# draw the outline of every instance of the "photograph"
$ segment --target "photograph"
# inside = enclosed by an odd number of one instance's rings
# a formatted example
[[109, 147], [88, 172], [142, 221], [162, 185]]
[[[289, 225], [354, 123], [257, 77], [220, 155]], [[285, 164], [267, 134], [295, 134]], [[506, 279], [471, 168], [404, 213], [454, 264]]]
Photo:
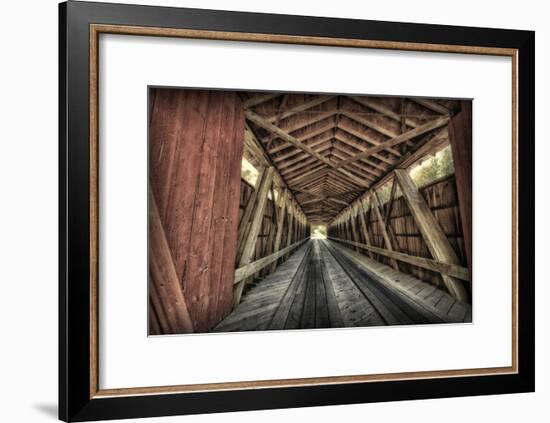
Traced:
[[[21, 226], [5, 219], [16, 231], [11, 249], [24, 252], [9, 285], [29, 288], [17, 278], [36, 270], [40, 288], [44, 288], [43, 264], [29, 258], [29, 228], [42, 217], [45, 195], [57, 199], [57, 225], [40, 224], [57, 232], [58, 252], [51, 266], [58, 274], [57, 337], [35, 327], [53, 323], [43, 320], [44, 291], [27, 306], [31, 331], [54, 342], [57, 365], [44, 355], [37, 371], [15, 367], [12, 386], [21, 386], [20, 374], [32, 376], [23, 384], [43, 393], [34, 375], [49, 370], [57, 400], [36, 403], [66, 422], [149, 418], [186, 419], [259, 420], [353, 420], [357, 414], [380, 420], [432, 421], [446, 415], [460, 423], [497, 409], [499, 421], [521, 421], [521, 413], [542, 405], [535, 383], [535, 269], [535, 168], [535, 133], [535, 29], [545, 28], [543, 14], [495, 14], [493, 7], [476, 4], [476, 13], [463, 6], [451, 13], [426, 5], [355, 4], [350, 10], [332, 2], [331, 9], [279, 4], [220, 7], [163, 2], [154, 5], [68, 0], [57, 7], [56, 49], [50, 50], [59, 84], [32, 82], [33, 89], [52, 89], [59, 94], [58, 117], [47, 121], [58, 134], [58, 150], [52, 159], [38, 153], [47, 139], [42, 119], [52, 107], [38, 107], [29, 121], [28, 102], [48, 97], [21, 94], [21, 87], [36, 79], [23, 72], [26, 81], [13, 85], [18, 102], [5, 102], [22, 116], [9, 140], [20, 140], [21, 128], [37, 129], [36, 152], [27, 143], [10, 142], [27, 162], [6, 178], [10, 187], [24, 173], [31, 187], [45, 182], [28, 169], [54, 168], [58, 194], [17, 189], [16, 214], [29, 215]], [[10, 295], [11, 316], [20, 316], [23, 293]], [[26, 48], [34, 54], [16, 59], [43, 63], [42, 50]], [[38, 251], [39, 260], [50, 250], [54, 233]], [[37, 36], [23, 33], [33, 47]], [[14, 333], [30, 333], [11, 323]], [[458, 404], [449, 415], [449, 403], [447, 397]], [[22, 415], [17, 401], [12, 411]]]
[[231, 90], [148, 86], [148, 219], [149, 235], [148, 336], [181, 334], [393, 326], [397, 325], [472, 324], [472, 183], [472, 99], [346, 94]]

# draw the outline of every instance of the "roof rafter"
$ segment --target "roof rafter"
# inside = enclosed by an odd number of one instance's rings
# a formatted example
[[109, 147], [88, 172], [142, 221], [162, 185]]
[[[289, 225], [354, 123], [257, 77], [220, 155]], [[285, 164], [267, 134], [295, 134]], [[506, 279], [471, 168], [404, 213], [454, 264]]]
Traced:
[[337, 163], [336, 167], [340, 168], [363, 158], [366, 158], [390, 146], [394, 146], [438, 128], [447, 124], [450, 119], [447, 115], [443, 117], [440, 117], [416, 128], [404, 133], [377, 146], [368, 149], [346, 160]]

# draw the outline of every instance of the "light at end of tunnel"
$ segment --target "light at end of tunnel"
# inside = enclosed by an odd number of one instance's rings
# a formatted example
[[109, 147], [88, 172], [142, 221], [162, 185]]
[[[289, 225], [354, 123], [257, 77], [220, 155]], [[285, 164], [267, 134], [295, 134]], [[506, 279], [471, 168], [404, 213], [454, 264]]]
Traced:
[[323, 225], [318, 224], [314, 225], [311, 225], [311, 233], [310, 238], [313, 239], [326, 239], [327, 237], [327, 229], [326, 225]]

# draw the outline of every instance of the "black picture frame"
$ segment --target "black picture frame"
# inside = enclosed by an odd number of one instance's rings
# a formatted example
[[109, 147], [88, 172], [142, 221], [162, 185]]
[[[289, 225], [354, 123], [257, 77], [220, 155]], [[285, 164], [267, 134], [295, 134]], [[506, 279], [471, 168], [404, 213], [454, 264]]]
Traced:
[[[314, 406], [479, 395], [530, 392], [535, 390], [534, 225], [534, 171], [535, 33], [530, 31], [478, 28], [266, 14], [69, 1], [59, 5], [59, 291], [59, 418], [65, 421], [80, 421]], [[89, 61], [90, 24], [141, 26], [349, 39], [517, 49], [518, 137], [518, 226], [517, 231], [518, 271], [518, 372], [513, 374], [388, 381], [232, 390], [91, 398], [90, 361], [91, 354], [90, 279], [90, 119]]]

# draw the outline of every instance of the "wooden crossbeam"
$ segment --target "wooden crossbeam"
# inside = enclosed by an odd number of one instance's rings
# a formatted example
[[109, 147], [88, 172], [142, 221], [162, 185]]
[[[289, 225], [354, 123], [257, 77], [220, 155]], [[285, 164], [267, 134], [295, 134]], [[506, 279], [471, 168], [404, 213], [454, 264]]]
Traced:
[[[335, 126], [333, 122], [328, 122], [324, 125], [308, 132], [304, 135], [297, 137], [293, 138], [304, 144], [309, 140], [328, 131], [332, 131]], [[293, 144], [286, 142], [272, 148], [267, 151], [271, 154], [284, 150], [293, 146]]]
[[[435, 260], [452, 265], [459, 265], [460, 262], [450, 243], [423, 197], [422, 195], [406, 170], [402, 169], [395, 169], [394, 174], [413, 217], [432, 256]], [[468, 295], [466, 290], [462, 283], [451, 276], [443, 275], [443, 280], [451, 295], [459, 301], [468, 302]]]
[[449, 115], [450, 113], [448, 109], [442, 105], [432, 100], [421, 98], [411, 98], [411, 100], [437, 113], [444, 115]]
[[[352, 134], [349, 133], [342, 128], [339, 128], [335, 135], [335, 139], [347, 145], [356, 149], [360, 152], [364, 152], [367, 148], [365, 146], [358, 143], [351, 139]], [[380, 154], [376, 153], [371, 156], [377, 159], [384, 163], [391, 165], [394, 163], [394, 160], [388, 158]], [[360, 159], [363, 161], [372, 166], [384, 171], [387, 169], [384, 166], [376, 164], [369, 160], [365, 159]]]
[[[328, 199], [333, 201], [334, 202], [347, 206], [348, 204], [349, 203], [334, 197], [336, 196], [324, 196], [313, 192], [308, 190], [301, 190], [295, 189], [297, 190], [292, 190], [295, 192], [307, 194], [311, 195], [319, 199]], [[305, 202], [301, 202], [301, 206], [305, 204]]]
[[278, 116], [280, 120], [284, 119], [293, 115], [297, 113], [302, 112], [311, 108], [315, 107], [328, 101], [336, 97], [334, 96], [318, 96], [311, 100], [298, 105], [283, 111], [279, 116], [275, 113], [265, 118], [271, 122], [275, 122]]
[[357, 129], [352, 127], [345, 123], [341, 122], [340, 121], [339, 128], [348, 133], [362, 140], [367, 143], [371, 144], [374, 146], [379, 146], [384, 145], [385, 147], [380, 150], [387, 150], [396, 157], [400, 157], [401, 153], [397, 149], [391, 148], [393, 146], [386, 146], [385, 141], [381, 141], [370, 135], [369, 135], [363, 131]]
[[[268, 199], [268, 193], [271, 187], [274, 170], [273, 166], [266, 169], [263, 179], [258, 189], [256, 204], [250, 225], [244, 242], [244, 246], [238, 267], [242, 267], [250, 263], [253, 256], [258, 236], [263, 220], [265, 207]], [[233, 301], [234, 306], [238, 305], [240, 301], [244, 287], [246, 281], [240, 281], [235, 287]]]
[[368, 188], [370, 184], [367, 179], [367, 182], [361, 178], [358, 177], [346, 170], [341, 168], [336, 168], [336, 170], [337, 170], [344, 175], [356, 185], [361, 186]]
[[[282, 196], [281, 201], [281, 207], [279, 211], [278, 217], [276, 221], [276, 233], [274, 243], [274, 252], [277, 253], [280, 248], [283, 231], [283, 225], [286, 213], [287, 207], [287, 201], [289, 194], [289, 190], [285, 189]], [[270, 271], [274, 271], [276, 267], [276, 263], [274, 263]]]
[[[358, 204], [359, 208], [359, 216], [361, 228], [364, 237], [368, 246], [372, 246], [372, 243], [370, 233], [368, 230], [368, 226], [366, 222], [365, 216], [366, 214], [366, 210], [363, 203], [361, 202]], [[374, 258], [372, 253], [368, 250], [369, 257]]]
[[[342, 114], [352, 120], [391, 138], [398, 136], [399, 132], [383, 126], [360, 115], [352, 112], [343, 112]], [[399, 151], [392, 149], [388, 150], [397, 155], [401, 155]]]
[[334, 165], [330, 161], [323, 156], [318, 153], [310, 147], [301, 142], [297, 139], [266, 120], [262, 117], [255, 113], [249, 110], [248, 109], [245, 113], [246, 118], [263, 128], [278, 135], [282, 139], [312, 156], [316, 158], [320, 161], [332, 167]]
[[301, 170], [305, 168], [307, 168], [313, 163], [317, 163], [317, 158], [308, 156], [307, 158], [297, 163], [296, 163], [292, 166], [287, 168], [281, 169], [283, 176], [296, 174], [297, 173]]
[[[393, 246], [385, 224], [382, 216], [380, 210], [380, 205], [376, 194], [371, 191], [370, 196], [370, 201], [371, 207], [375, 212], [377, 219], [378, 224], [383, 236], [384, 242], [387, 250], [393, 251]], [[390, 258], [390, 262], [392, 266], [397, 270], [399, 270], [399, 267], [395, 259]]]
[[235, 275], [234, 284], [238, 284], [240, 282], [253, 275], [264, 268], [273, 263], [277, 260], [295, 249], [307, 241], [307, 239], [303, 239], [272, 254], [255, 261], [237, 269], [236, 268]]
[[238, 228], [237, 245], [237, 261], [239, 261], [244, 247], [245, 236], [248, 232], [248, 227], [250, 224], [250, 219], [254, 210], [256, 203], [256, 201], [260, 186], [264, 177], [265, 170], [264, 166], [259, 169], [259, 172], [254, 189], [251, 193], [249, 197], [243, 213], [242, 213]]
[[398, 252], [380, 248], [369, 245], [334, 237], [327, 237], [330, 239], [339, 242], [345, 243], [390, 258], [429, 270], [467, 281], [470, 280], [468, 269], [464, 267], [422, 257], [414, 256]]
[[407, 117], [403, 117], [386, 106], [382, 104], [378, 103], [367, 97], [360, 97], [352, 96], [351, 99], [360, 104], [367, 107], [372, 109], [394, 120], [394, 121], [401, 122], [403, 118], [405, 124], [413, 128], [420, 126], [415, 121]]
[[[317, 139], [307, 137], [306, 141], [298, 138], [299, 141], [306, 144], [310, 147], [313, 148], [323, 144], [332, 139], [332, 133], [326, 133]], [[293, 149], [293, 150], [285, 153], [273, 158], [274, 163], [278, 163], [284, 161], [299, 154], [303, 153], [303, 151], [298, 149]], [[272, 150], [270, 150], [270, 154], [274, 154]]]
[[338, 170], [338, 171], [346, 176], [357, 185], [361, 186], [368, 187], [369, 183], [358, 177], [343, 169], [339, 165], [335, 164], [325, 157], [318, 153], [310, 147], [302, 143], [297, 139], [269, 122], [257, 114], [249, 110], [245, 111], [245, 116], [251, 121], [263, 128], [278, 135], [282, 139], [296, 147], [304, 151], [330, 167]]
[[395, 178], [394, 178], [392, 182], [392, 184], [389, 202], [384, 218], [384, 223], [387, 227], [388, 221], [391, 214], [397, 189], [397, 184]]
[[[273, 125], [278, 127], [287, 133], [291, 133], [299, 130], [333, 116], [335, 112], [324, 112], [315, 115], [306, 120], [300, 120], [292, 124], [288, 124], [281, 126]], [[277, 136], [277, 134], [274, 135]]]
[[[304, 153], [296, 156], [293, 159], [285, 161], [279, 161], [275, 160], [277, 166], [280, 171], [310, 157], [308, 153]], [[324, 141], [323, 143], [316, 146], [315, 151], [321, 154], [332, 146], [329, 141]]]
[[[353, 157], [353, 154], [348, 151], [343, 149], [337, 145], [334, 145], [334, 149], [332, 152], [333, 156], [334, 156], [340, 160], [345, 160], [350, 157]], [[370, 179], [374, 179], [380, 176], [381, 172], [376, 170], [372, 170], [359, 162], [353, 162], [352, 165], [360, 169], [364, 172], [371, 174]]]
[[266, 94], [259, 95], [248, 99], [243, 102], [243, 106], [245, 109], [256, 106], [263, 103], [273, 99], [281, 95], [281, 93], [268, 93]]
[[322, 164], [321, 165], [311, 169], [307, 172], [300, 175], [287, 180], [287, 185], [292, 185], [297, 184], [297, 187], [301, 187], [310, 180], [319, 176], [323, 176], [328, 172], [328, 168]]
[[[278, 125], [281, 119], [282, 113], [283, 113], [283, 109], [286, 105], [287, 102], [289, 98], [289, 94], [284, 94], [280, 102], [279, 107], [279, 112], [275, 114], [275, 117], [273, 123], [276, 125]], [[270, 133], [268, 138], [266, 142], [267, 148], [268, 149], [270, 149], [275, 136], [273, 133]]]
[[335, 165], [339, 168], [361, 159], [366, 158], [388, 147], [394, 146], [438, 128], [446, 125], [449, 121], [449, 117], [445, 116], [446, 117], [441, 117], [427, 123], [402, 134], [377, 146], [372, 147], [346, 160], [340, 162]]

